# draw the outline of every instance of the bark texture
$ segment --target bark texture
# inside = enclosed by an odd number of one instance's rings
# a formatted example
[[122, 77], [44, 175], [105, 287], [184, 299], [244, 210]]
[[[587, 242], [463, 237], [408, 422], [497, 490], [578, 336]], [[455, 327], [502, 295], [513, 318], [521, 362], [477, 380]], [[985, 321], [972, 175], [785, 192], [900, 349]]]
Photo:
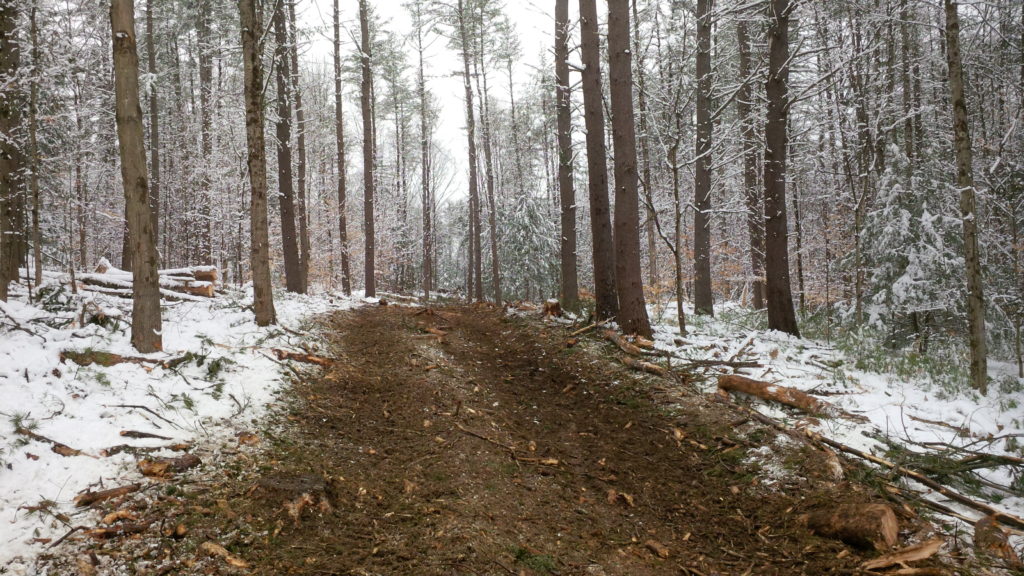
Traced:
[[557, 132], [559, 165], [558, 176], [561, 236], [560, 241], [560, 271], [561, 275], [560, 296], [562, 305], [569, 310], [578, 310], [578, 290], [575, 192], [573, 178], [573, 162], [571, 108], [571, 94], [568, 59], [569, 20], [568, 13], [568, 0], [556, 0], [555, 9], [555, 65]]
[[476, 143], [476, 126], [473, 105], [473, 93], [470, 70], [472, 57], [472, 46], [468, 20], [469, 14], [462, 0], [458, 0], [457, 11], [461, 50], [463, 57], [463, 73], [466, 104], [467, 137], [469, 168], [469, 187], [470, 221], [469, 248], [470, 256], [469, 279], [467, 290], [470, 299], [483, 300], [482, 279], [482, 259], [479, 186], [478, 185], [478, 163]]
[[277, 322], [273, 300], [269, 253], [269, 230], [267, 214], [267, 183], [263, 104], [263, 75], [259, 44], [262, 34], [255, 8], [255, 0], [239, 0], [244, 77], [244, 94], [246, 114], [246, 130], [248, 150], [248, 166], [251, 190], [250, 211], [250, 231], [251, 237], [250, 264], [253, 280], [255, 317], [258, 325], [266, 326]]
[[614, 230], [616, 284], [619, 297], [619, 312], [617, 320], [624, 332], [650, 337], [652, 332], [646, 308], [642, 278], [639, 227], [639, 198], [634, 108], [632, 97], [632, 62], [630, 46], [629, 0], [609, 0], [608, 39], [610, 87], [616, 188]]
[[[0, 90], [0, 133], [16, 137], [0, 139], [0, 300], [7, 301], [8, 284], [16, 278], [20, 259], [21, 232], [18, 216], [19, 198], [21, 194], [21, 179], [19, 173], [22, 162], [22, 154], [17, 137], [21, 124], [21, 100], [17, 90]], [[0, 81], [7, 85], [18, 72], [20, 64], [20, 53], [17, 30], [20, 0], [0, 0]]]
[[983, 395], [987, 394], [987, 352], [984, 297], [978, 239], [978, 221], [972, 162], [972, 152], [964, 90], [964, 77], [959, 44], [959, 22], [957, 2], [950, 0], [944, 0], [946, 21], [945, 26], [946, 49], [951, 97], [957, 172], [957, 186], [960, 191], [960, 208], [962, 217], [967, 287], [969, 336], [971, 385]]
[[366, 0], [359, 1], [361, 40], [361, 103], [363, 127], [364, 197], [364, 274], [365, 296], [374, 297], [376, 293], [375, 266], [374, 175], [375, 133], [373, 119], [373, 79], [371, 67], [372, 49], [369, 27], [369, 9]]
[[713, 0], [697, 0], [696, 6], [697, 28], [696, 73], [697, 77], [696, 110], [696, 160], [694, 184], [694, 305], [696, 314], [713, 315], [713, 300], [711, 276], [711, 212], [712, 170], [711, 155], [713, 128], [711, 113], [712, 70], [711, 65], [711, 44]]
[[346, 160], [343, 109], [342, 78], [342, 68], [339, 1], [334, 0], [334, 18], [333, 27], [334, 31], [333, 48], [335, 116], [335, 130], [337, 154], [337, 183], [339, 239], [341, 260], [341, 270], [342, 290], [345, 295], [351, 295], [351, 280], [349, 256], [348, 251], [346, 167]]
[[619, 314], [619, 298], [616, 282], [615, 256], [608, 194], [607, 153], [604, 137], [605, 125], [602, 96], [600, 62], [601, 57], [596, 6], [596, 0], [579, 0], [581, 38], [582, 78], [588, 171], [588, 191], [590, 207], [595, 291], [596, 302], [595, 315], [599, 320], [615, 317]]
[[788, 237], [788, 224], [786, 202], [786, 160], [788, 144], [787, 118], [788, 114], [789, 36], [790, 0], [771, 0], [769, 15], [768, 43], [769, 51], [769, 68], [766, 86], [767, 110], [765, 133], [766, 142], [764, 168], [765, 206], [766, 298], [769, 328], [799, 336], [792, 296], [789, 266]]
[[133, 0], [112, 0], [110, 11], [114, 67], [115, 113], [129, 238], [132, 246], [132, 283], [133, 303], [131, 341], [136, 350], [144, 354], [162, 350], [160, 299], [155, 227], [150, 202], [141, 107], [139, 97], [138, 60]]
[[295, 196], [292, 167], [291, 128], [291, 79], [289, 71], [290, 57], [288, 46], [287, 19], [283, 2], [278, 2], [273, 17], [276, 47], [276, 81], [277, 97], [276, 146], [278, 167], [279, 207], [281, 222], [282, 244], [287, 291], [297, 293], [305, 293], [296, 227], [295, 206]]
[[765, 308], [764, 293], [764, 208], [760, 190], [758, 186], [757, 169], [758, 142], [753, 114], [753, 87], [750, 39], [746, 23], [740, 20], [737, 24], [737, 35], [739, 70], [740, 81], [744, 83], [738, 89], [736, 100], [737, 112], [741, 124], [744, 150], [743, 155], [743, 182], [747, 213], [747, 224], [749, 240], [749, 253], [752, 278], [752, 303], [754, 308], [759, 310]]

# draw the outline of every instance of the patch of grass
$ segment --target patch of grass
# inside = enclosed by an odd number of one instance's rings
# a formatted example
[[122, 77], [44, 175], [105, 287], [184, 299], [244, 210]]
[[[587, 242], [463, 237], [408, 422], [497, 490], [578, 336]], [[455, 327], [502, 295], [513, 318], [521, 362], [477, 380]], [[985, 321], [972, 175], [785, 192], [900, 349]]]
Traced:
[[555, 560], [552, 556], [544, 554], [535, 554], [523, 547], [517, 547], [513, 549], [513, 554], [517, 563], [520, 563], [526, 567], [536, 572], [544, 574], [552, 574], [556, 572], [557, 568]]

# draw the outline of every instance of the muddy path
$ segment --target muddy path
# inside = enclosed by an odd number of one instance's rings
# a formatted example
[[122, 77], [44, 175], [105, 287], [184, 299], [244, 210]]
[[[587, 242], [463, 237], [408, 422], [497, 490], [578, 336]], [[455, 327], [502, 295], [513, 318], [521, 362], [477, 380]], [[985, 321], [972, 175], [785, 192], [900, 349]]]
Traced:
[[329, 343], [321, 353], [337, 360], [328, 371], [298, 372], [272, 425], [258, 432], [261, 444], [224, 457], [217, 472], [167, 489], [146, 506], [170, 529], [161, 540], [102, 544], [93, 554], [109, 555], [127, 574], [394, 575], [785, 575], [860, 574], [861, 553], [837, 542], [813, 537], [798, 521], [800, 514], [841, 501], [867, 501], [872, 492], [856, 484], [828, 481], [822, 454], [746, 419], [739, 411], [680, 384], [625, 370], [611, 345], [590, 336], [569, 347], [566, 329], [530, 319], [502, 317], [488, 308], [462, 307], [428, 310], [382, 306], [335, 313], [321, 320]]
[[699, 397], [667, 407], [652, 390], [651, 381], [615, 366], [605, 343], [566, 347], [564, 330], [530, 321], [502, 318], [488, 309], [454, 308], [420, 313], [415, 309], [381, 307], [338, 313], [327, 320], [336, 367], [319, 377], [298, 383], [286, 430], [266, 448], [263, 474], [226, 506], [245, 520], [250, 536], [238, 538], [233, 547], [259, 574], [653, 574], [848, 574], [858, 561], [855, 554], [837, 560], [842, 545], [812, 537], [794, 521], [803, 510], [851, 495], [849, 489], [814, 481], [812, 454], [797, 446], [783, 456], [791, 469], [787, 478], [765, 482], [758, 465], [748, 463], [747, 452], [773, 443], [773, 435], [733, 412]]

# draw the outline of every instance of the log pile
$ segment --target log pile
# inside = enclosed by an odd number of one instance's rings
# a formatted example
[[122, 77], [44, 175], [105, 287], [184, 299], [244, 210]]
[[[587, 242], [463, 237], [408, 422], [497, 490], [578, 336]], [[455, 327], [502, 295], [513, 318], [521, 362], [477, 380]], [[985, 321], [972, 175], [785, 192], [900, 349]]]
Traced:
[[[214, 297], [218, 274], [217, 266], [196, 266], [185, 268], [168, 269], [158, 271], [161, 297], [169, 301], [179, 301], [183, 300], [196, 301]], [[102, 259], [93, 273], [78, 274], [75, 278], [79, 285], [79, 289], [125, 298], [131, 298], [133, 277], [131, 272], [114, 268], [107, 260]]]

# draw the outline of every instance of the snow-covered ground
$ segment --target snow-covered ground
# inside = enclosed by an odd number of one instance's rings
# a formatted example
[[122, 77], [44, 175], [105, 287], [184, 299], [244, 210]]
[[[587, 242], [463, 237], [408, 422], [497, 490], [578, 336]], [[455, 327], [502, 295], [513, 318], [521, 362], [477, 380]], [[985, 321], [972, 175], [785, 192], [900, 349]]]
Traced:
[[[813, 419], [758, 401], [757, 410], [792, 426], [798, 418], [815, 432], [854, 448], [886, 457], [886, 440], [912, 452], [940, 454], [944, 451], [949, 458], [965, 457], [966, 453], [954, 454], [950, 447], [1018, 458], [1024, 455], [1024, 396], [1020, 391], [1024, 382], [1016, 377], [1016, 365], [990, 361], [990, 374], [994, 380], [986, 397], [962, 385], [958, 390], [932, 382], [927, 376], [905, 380], [894, 374], [856, 369], [858, 352], [870, 353], [868, 349], [844, 353], [826, 342], [795, 338], [780, 332], [750, 328], [752, 314], [728, 303], [716, 309], [716, 319], [694, 319], [691, 307], [686, 309], [691, 324], [686, 337], [679, 337], [674, 302], [656, 312], [656, 345], [678, 356], [695, 359], [748, 360], [760, 362], [763, 367], [735, 370], [738, 374], [811, 393], [851, 414], [866, 417], [864, 422], [843, 418]], [[1009, 514], [1024, 516], [1024, 503], [1018, 482], [1016, 491], [984, 487], [985, 496], [971, 496]], [[982, 479], [1007, 488], [1017, 481], [1011, 468], [1003, 466], [977, 470]], [[974, 520], [982, 515], [928, 491], [925, 487], [912, 483], [910, 487]], [[705, 380], [706, 392], [715, 391], [715, 377]], [[1000, 390], [1009, 382], [1011, 390]]]
[[[250, 298], [238, 291], [211, 300], [178, 302], [163, 308], [163, 352], [149, 357], [164, 360], [192, 353], [190, 360], [172, 368], [125, 363], [105, 368], [95, 365], [84, 367], [60, 359], [60, 352], [94, 350], [138, 357], [130, 346], [128, 325], [122, 319], [130, 309], [130, 302], [110, 296], [84, 294], [72, 300], [65, 292], [50, 293], [49, 300], [30, 306], [23, 292], [15, 292], [9, 303], [0, 303], [0, 573], [31, 574], [34, 557], [75, 526], [97, 522], [73, 506], [73, 499], [82, 490], [110, 488], [141, 480], [134, 455], [124, 452], [105, 457], [104, 451], [116, 446], [155, 447], [188, 442], [199, 455], [214, 454], [240, 431], [251, 430], [283, 385], [282, 367], [268, 354], [271, 347], [288, 348], [302, 339], [282, 328], [297, 330], [307, 318], [322, 312], [354, 306], [358, 301], [331, 296], [275, 295], [279, 326], [257, 328], [251, 310], [243, 309]], [[51, 451], [51, 444], [15, 432], [20, 427], [79, 451], [81, 455], [63, 456]], [[100, 310], [108, 317], [106, 325], [77, 323], [84, 305], [86, 319]], [[122, 430], [154, 433], [167, 439], [135, 439], [121, 435]], [[54, 289], [61, 278], [54, 274], [42, 293]], [[181, 456], [165, 449], [155, 456]]]

